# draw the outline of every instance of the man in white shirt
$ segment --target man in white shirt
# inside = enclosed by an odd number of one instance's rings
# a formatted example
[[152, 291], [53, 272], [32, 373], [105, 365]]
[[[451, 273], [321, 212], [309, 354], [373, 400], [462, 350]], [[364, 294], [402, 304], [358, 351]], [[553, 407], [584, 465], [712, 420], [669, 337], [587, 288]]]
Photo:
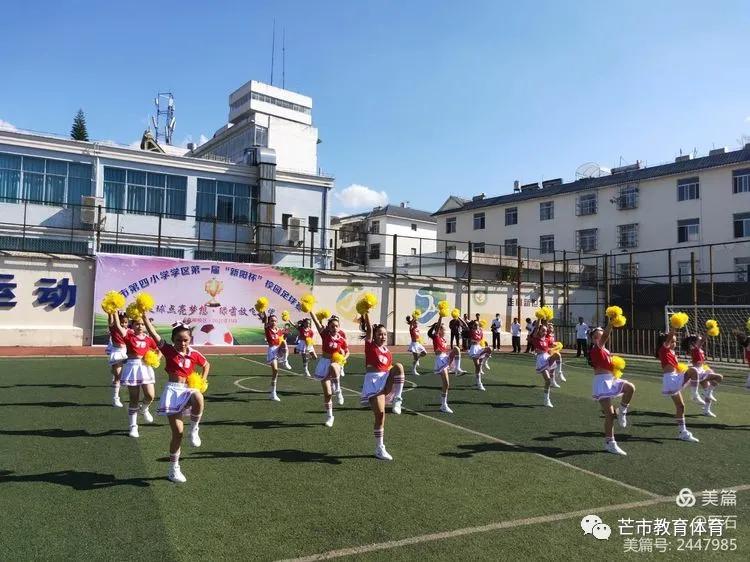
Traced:
[[511, 327], [512, 343], [513, 349], [513, 353], [521, 353], [521, 332], [522, 328], [518, 318], [514, 318]]
[[500, 314], [498, 313], [493, 320], [491, 324], [491, 329], [493, 342], [492, 345], [493, 350], [500, 350], [500, 332], [502, 327], [502, 323], [500, 318]]
[[576, 357], [580, 357], [582, 352], [583, 352], [584, 357], [588, 358], [588, 347], [587, 342], [589, 327], [584, 321], [583, 317], [579, 317], [576, 328], [577, 353]]

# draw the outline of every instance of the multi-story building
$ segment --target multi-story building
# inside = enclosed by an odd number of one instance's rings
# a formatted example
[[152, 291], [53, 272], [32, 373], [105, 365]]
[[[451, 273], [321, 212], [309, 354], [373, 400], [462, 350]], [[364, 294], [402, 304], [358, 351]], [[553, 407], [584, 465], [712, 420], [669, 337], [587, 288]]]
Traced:
[[337, 256], [337, 265], [342, 268], [364, 269], [368, 271], [379, 272], [392, 271], [394, 262], [394, 242], [396, 246], [396, 263], [399, 268], [418, 268], [421, 256], [434, 253], [437, 247], [436, 234], [436, 219], [428, 212], [407, 207], [404, 202], [399, 205], [388, 205], [381, 207], [376, 207], [370, 212], [342, 217], [334, 217], [331, 222], [331, 228], [339, 230], [335, 240]]
[[[327, 261], [324, 232], [328, 223], [328, 195], [334, 179], [317, 170], [317, 130], [312, 125], [310, 98], [252, 81], [230, 96], [230, 122], [209, 143], [182, 154], [174, 149], [163, 152], [14, 131], [0, 131], [0, 248], [88, 254], [99, 251], [196, 258], [255, 261], [288, 265], [319, 265]], [[237, 106], [235, 97], [244, 100], [246, 90], [250, 97]], [[261, 101], [253, 97], [265, 92]], [[290, 99], [304, 104], [291, 104]]]
[[[613, 169], [596, 177], [585, 177], [569, 183], [559, 179], [515, 187], [514, 193], [494, 197], [476, 196], [469, 200], [451, 196], [435, 214], [440, 242], [437, 252], [448, 254], [458, 263], [466, 259], [468, 247], [460, 247], [460, 241], [470, 241], [475, 267], [514, 267], [519, 246], [526, 249], [524, 255], [538, 262], [560, 260], [564, 250], [568, 257], [610, 254], [611, 276], [634, 277], [657, 283], [664, 283], [669, 270], [677, 281], [691, 273], [691, 251], [694, 255], [696, 275], [708, 275], [710, 261], [716, 282], [750, 281], [750, 143], [738, 150], [717, 149], [702, 157], [681, 156], [671, 163], [649, 167], [638, 164]], [[634, 261], [617, 258], [618, 254], [634, 252]], [[648, 250], [671, 249], [669, 253]], [[712, 249], [709, 244], [724, 244]]]

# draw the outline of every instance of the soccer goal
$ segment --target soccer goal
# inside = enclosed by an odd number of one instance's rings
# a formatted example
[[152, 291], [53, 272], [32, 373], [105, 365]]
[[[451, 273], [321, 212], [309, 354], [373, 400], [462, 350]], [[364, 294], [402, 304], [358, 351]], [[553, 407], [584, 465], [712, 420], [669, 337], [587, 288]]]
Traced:
[[[737, 332], [746, 334], [746, 325], [750, 319], [750, 305], [665, 305], [665, 331], [670, 329], [670, 317], [677, 312], [683, 312], [688, 314], [690, 319], [684, 330], [690, 333], [703, 335], [706, 340], [704, 348], [709, 358], [715, 360], [742, 363], [744, 350], [739, 346], [736, 336]], [[706, 337], [706, 322], [710, 319], [717, 320], [720, 330], [720, 335], [716, 337]]]

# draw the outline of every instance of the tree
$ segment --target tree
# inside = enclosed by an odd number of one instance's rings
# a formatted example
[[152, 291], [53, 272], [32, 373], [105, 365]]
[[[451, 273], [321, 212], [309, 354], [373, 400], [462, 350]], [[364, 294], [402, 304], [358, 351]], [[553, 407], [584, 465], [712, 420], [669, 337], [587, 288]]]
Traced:
[[85, 141], [89, 141], [89, 138], [86, 125], [85, 117], [82, 109], [79, 109], [74, 119], [70, 135], [73, 140]]

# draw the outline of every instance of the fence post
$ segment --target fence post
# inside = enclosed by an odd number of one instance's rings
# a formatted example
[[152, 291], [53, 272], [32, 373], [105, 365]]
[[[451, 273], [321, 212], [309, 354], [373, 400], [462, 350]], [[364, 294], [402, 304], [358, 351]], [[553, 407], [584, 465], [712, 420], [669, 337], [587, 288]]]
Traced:
[[600, 325], [600, 290], [599, 267], [599, 258], [598, 254], [595, 258], [594, 273], [595, 271], [594, 279], [594, 283], [596, 290], [596, 325]]
[[630, 309], [629, 313], [630, 317], [630, 326], [635, 326], [634, 311], [635, 308], [634, 303], [635, 286], [634, 288], [635, 281], [635, 277], [633, 269], [633, 255], [631, 251], [629, 254], [629, 264], [630, 286]]
[[216, 244], [217, 222], [217, 218], [215, 217], [213, 218], [212, 231], [212, 259], [216, 261]]
[[[310, 233], [310, 268], [314, 268], [314, 250], [315, 246], [314, 241], [314, 235], [315, 233], [311, 228]], [[304, 260], [303, 262], [303, 267], [304, 265]]]
[[97, 221], [96, 232], [95, 241], [96, 239], [95, 251], [98, 252], [101, 246], [101, 236], [102, 214], [102, 206], [98, 204], [97, 209]]
[[544, 273], [544, 269], [543, 262], [540, 261], [539, 271], [540, 287], [540, 298], [539, 296], [540, 303], [540, 307], [545, 306], [545, 288]]
[[420, 236], [419, 241], [419, 274], [421, 277], [422, 273], [422, 239]]
[[396, 344], [397, 316], [398, 318], [397, 309], [397, 248], [398, 234], [393, 234], [392, 251], [392, 276], [393, 298], [393, 305], [392, 312], [393, 310], [392, 323], [393, 338], [391, 346]]
[[713, 270], [713, 245], [709, 245], [709, 271], [710, 293], [710, 302], [712, 306], [715, 304], [714, 277]]
[[445, 242], [444, 263], [444, 277], [448, 277], [448, 248], [447, 239]]
[[668, 249], [668, 277], [669, 275], [668, 284], [668, 290], [669, 294], [668, 302], [669, 306], [674, 304], [674, 288], [673, 283], [672, 260], [672, 249]]
[[697, 281], [695, 273], [695, 252], [691, 251], [690, 256], [691, 275], [692, 285], [692, 298], [694, 310], [693, 318], [694, 322], [694, 329], [696, 332], [700, 329], [698, 324], [697, 311], [698, 298], [697, 285]]
[[605, 290], [605, 306], [609, 306], [611, 302], [610, 278], [609, 273], [609, 254], [604, 254], [604, 265], [603, 269]]
[[522, 301], [521, 291], [522, 289], [522, 247], [517, 245], [517, 305], [519, 324], [522, 317], [522, 307], [521, 309]]
[[334, 229], [333, 260], [333, 270], [337, 270], [337, 263], [338, 241], [338, 229], [336, 229], [335, 231]]
[[563, 316], [564, 314], [563, 326], [567, 325], [569, 321], [569, 307], [568, 300], [569, 296], [568, 275], [568, 267], [567, 254], [566, 250], [563, 250], [563, 300]]
[[467, 312], [471, 318], [472, 276], [473, 250], [471, 241], [469, 242], [468, 251], [468, 272], [467, 279], [468, 277], [467, 290]]
[[22, 236], [21, 251], [25, 251], [26, 230], [27, 222], [27, 211], [28, 201], [24, 201], [23, 224], [22, 232]]
[[157, 245], [157, 255], [161, 257], [161, 249], [162, 227], [162, 213], [160, 212], [158, 216], [158, 222]]

